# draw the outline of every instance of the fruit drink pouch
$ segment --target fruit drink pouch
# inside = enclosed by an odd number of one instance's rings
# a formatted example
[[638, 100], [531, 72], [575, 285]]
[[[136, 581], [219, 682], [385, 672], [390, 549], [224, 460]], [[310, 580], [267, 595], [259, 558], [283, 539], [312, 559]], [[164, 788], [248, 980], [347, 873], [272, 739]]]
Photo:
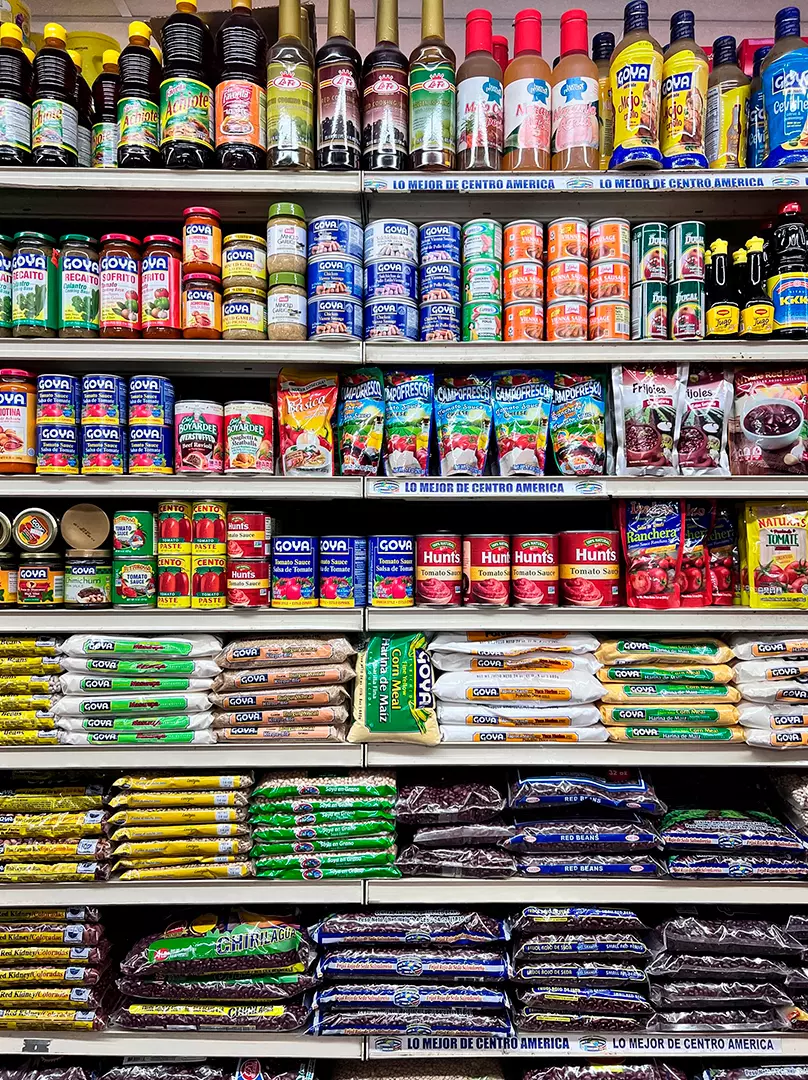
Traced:
[[340, 472], [346, 476], [376, 476], [379, 470], [384, 424], [383, 374], [379, 368], [361, 368], [341, 376], [337, 414]]
[[386, 372], [384, 383], [385, 420], [384, 443], [384, 471], [387, 476], [426, 476], [427, 472], [432, 416], [434, 379], [431, 372], [401, 372]]

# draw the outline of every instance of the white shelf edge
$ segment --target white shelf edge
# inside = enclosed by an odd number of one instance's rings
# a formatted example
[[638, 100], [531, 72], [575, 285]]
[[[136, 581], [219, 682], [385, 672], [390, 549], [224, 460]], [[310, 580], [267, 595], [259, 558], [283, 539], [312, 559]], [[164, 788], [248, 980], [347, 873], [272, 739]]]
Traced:
[[588, 767], [641, 768], [653, 766], [722, 767], [775, 767], [785, 768], [808, 767], [808, 751], [777, 751], [748, 747], [741, 743], [724, 745], [705, 743], [680, 744], [672, 742], [655, 744], [608, 743], [604, 744], [548, 744], [444, 744], [432, 747], [413, 747], [400, 745], [371, 743], [367, 745], [366, 765], [370, 767], [433, 767], [461, 766], [465, 768], [484, 766], [511, 767]]
[[763, 626], [773, 631], [807, 631], [808, 627], [808, 612], [766, 611], [740, 607], [651, 611], [621, 607], [607, 608], [546, 607], [542, 608], [486, 608], [474, 607], [447, 609], [414, 607], [396, 609], [368, 608], [366, 618], [366, 629], [373, 632], [387, 631], [494, 630], [588, 630], [594, 632], [621, 632], [644, 633], [652, 631], [663, 631], [670, 634], [689, 632], [734, 632], [758, 630]]
[[39, 167], [13, 167], [3, 169], [0, 187], [12, 188], [95, 193], [126, 193], [143, 192], [166, 193], [198, 193], [201, 187], [209, 195], [236, 193], [250, 195], [295, 193], [299, 194], [358, 195], [362, 192], [361, 172], [328, 173], [323, 171], [295, 172], [276, 170], [241, 172], [208, 169], [203, 171], [174, 171], [167, 169], [134, 170], [46, 169]]
[[81, 611], [28, 612], [21, 610], [0, 612], [0, 633], [15, 633], [68, 632], [72, 630], [100, 632], [119, 632], [126, 628], [130, 631], [153, 633], [182, 632], [232, 633], [291, 632], [298, 630], [360, 632], [363, 628], [363, 609], [237, 609], [174, 611], [170, 610], [125, 608], [120, 607], [97, 612]]
[[781, 342], [747, 343], [739, 340], [723, 343], [703, 340], [694, 343], [671, 341], [627, 341], [583, 342], [576, 344], [561, 342], [512, 343], [494, 342], [435, 342], [429, 343], [365, 341], [364, 346], [364, 361], [369, 364], [408, 364], [422, 365], [461, 364], [501, 365], [506, 362], [516, 364], [524, 363], [553, 365], [562, 363], [603, 365], [613, 363], [636, 361], [641, 358], [643, 362], [688, 362], [717, 363], [802, 361], [803, 357], [795, 343]]
[[673, 497], [708, 498], [712, 497], [743, 498], [804, 497], [806, 489], [804, 477], [691, 477], [681, 476], [658, 478], [597, 476], [579, 478], [548, 476], [542, 478], [497, 476], [470, 478], [432, 476], [412, 479], [380, 476], [366, 478], [364, 482], [364, 498], [375, 500], [386, 499], [419, 501], [446, 500], [510, 500], [581, 499], [586, 501], [616, 498]]
[[34, 475], [0, 476], [0, 496], [37, 498], [52, 497], [60, 498], [85, 496], [93, 498], [137, 496], [171, 498], [177, 497], [204, 498], [208, 497], [286, 499], [360, 499], [364, 496], [362, 478], [342, 477], [306, 478], [251, 475], [215, 476], [171, 475], [80, 476]]
[[13, 1031], [0, 1033], [0, 1054], [44, 1054], [51, 1057], [62, 1055], [72, 1057], [123, 1057], [190, 1058], [225, 1057], [235, 1059], [243, 1057], [317, 1058], [362, 1060], [364, 1054], [364, 1039], [351, 1037], [321, 1038], [292, 1033], [278, 1035], [256, 1032], [128, 1032], [109, 1030], [97, 1033], [87, 1032], [60, 1033], [53, 1031]]
[[219, 744], [208, 746], [161, 746], [58, 746], [16, 747], [0, 746], [0, 769], [96, 769], [166, 768], [187, 770], [213, 768], [350, 768], [363, 766], [363, 748], [359, 745], [343, 743], [277, 744], [267, 743]]
[[279, 881], [267, 879], [246, 878], [239, 880], [193, 881], [195, 880], [73, 883], [3, 884], [2, 901], [4, 905], [28, 908], [62, 904], [68, 906], [99, 905], [190, 905], [235, 904], [279, 905], [290, 904], [363, 904], [364, 884], [363, 880], [349, 881], [309, 880], [301, 881]]
[[111, 363], [131, 366], [134, 370], [147, 371], [150, 364], [166, 365], [161, 369], [170, 371], [173, 363], [180, 369], [188, 367], [198, 373], [211, 374], [217, 365], [224, 368], [230, 375], [243, 374], [249, 376], [268, 365], [360, 363], [362, 358], [362, 343], [358, 341], [245, 342], [239, 341], [151, 341], [139, 339], [130, 341], [103, 340], [99, 339], [81, 340], [1, 338], [0, 343], [0, 360], [43, 363], [54, 365], [88, 363], [101, 366]]

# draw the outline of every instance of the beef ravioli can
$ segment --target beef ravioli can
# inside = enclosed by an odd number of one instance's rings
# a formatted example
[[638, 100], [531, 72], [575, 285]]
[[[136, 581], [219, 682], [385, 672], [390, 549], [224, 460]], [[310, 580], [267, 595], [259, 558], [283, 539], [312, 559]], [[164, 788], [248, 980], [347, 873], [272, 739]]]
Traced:
[[391, 534], [370, 536], [368, 540], [368, 599], [370, 607], [397, 608], [414, 606], [415, 554], [414, 538], [410, 535]]

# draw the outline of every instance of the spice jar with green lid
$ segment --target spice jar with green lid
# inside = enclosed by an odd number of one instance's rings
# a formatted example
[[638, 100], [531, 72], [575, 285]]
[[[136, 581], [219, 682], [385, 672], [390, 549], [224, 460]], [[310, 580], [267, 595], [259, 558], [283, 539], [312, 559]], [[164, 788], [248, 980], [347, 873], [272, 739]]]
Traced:
[[12, 259], [12, 328], [14, 337], [33, 338], [51, 338], [56, 336], [58, 316], [58, 276], [53, 237], [39, 232], [24, 231], [14, 234], [14, 249]]
[[259, 235], [247, 233], [235, 233], [227, 235], [224, 239], [222, 255], [222, 282], [225, 290], [241, 286], [248, 288], [260, 288], [266, 292], [267, 282], [266, 259], [266, 240]]
[[306, 257], [306, 228], [303, 208], [299, 204], [290, 202], [278, 202], [270, 205], [267, 229], [267, 274], [284, 273], [305, 274], [307, 262]]
[[225, 289], [224, 296], [222, 322], [224, 340], [267, 340], [267, 295], [265, 289], [243, 287], [239, 286]]
[[12, 332], [12, 267], [13, 239], [9, 236], [0, 233], [0, 337], [10, 337]]
[[85, 234], [66, 234], [59, 239], [59, 338], [95, 338], [99, 336], [100, 323], [99, 318], [100, 303], [99, 258], [96, 239]]
[[269, 289], [267, 299], [267, 336], [269, 340], [288, 341], [307, 340], [307, 322], [305, 278], [303, 274], [293, 273], [277, 273], [269, 275]]

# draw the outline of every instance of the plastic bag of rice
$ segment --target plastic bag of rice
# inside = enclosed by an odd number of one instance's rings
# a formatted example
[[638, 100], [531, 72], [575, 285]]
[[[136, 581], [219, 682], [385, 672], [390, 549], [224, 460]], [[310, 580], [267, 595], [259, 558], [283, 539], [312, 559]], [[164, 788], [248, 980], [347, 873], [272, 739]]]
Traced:
[[563, 673], [553, 672], [494, 672], [487, 671], [478, 673], [462, 672], [448, 672], [441, 675], [435, 683], [435, 695], [439, 700], [452, 703], [473, 702], [504, 702], [531, 707], [540, 702], [555, 703], [589, 704], [599, 700], [603, 692], [603, 685], [590, 674], [574, 672]]

